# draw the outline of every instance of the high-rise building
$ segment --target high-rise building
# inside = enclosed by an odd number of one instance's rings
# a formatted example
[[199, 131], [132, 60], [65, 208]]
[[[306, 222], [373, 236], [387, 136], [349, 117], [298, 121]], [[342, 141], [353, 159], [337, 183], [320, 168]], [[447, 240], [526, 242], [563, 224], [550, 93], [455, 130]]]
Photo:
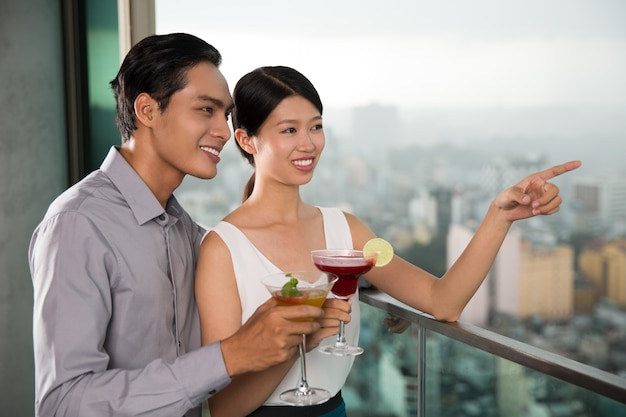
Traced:
[[579, 268], [582, 275], [587, 279], [593, 283], [599, 295], [614, 301], [623, 307], [626, 307], [626, 239], [618, 239], [604, 243], [591, 246], [582, 251], [578, 261]]
[[595, 177], [573, 177], [573, 187], [574, 191], [573, 200], [576, 209], [575, 214], [575, 227], [580, 232], [599, 234], [605, 232], [624, 236], [626, 232], [626, 177], [613, 177], [597, 176]]
[[416, 231], [414, 236], [415, 240], [426, 245], [434, 236], [446, 236], [451, 223], [452, 211], [452, 190], [442, 187], [435, 187], [431, 189], [424, 186], [418, 189], [415, 196], [409, 201], [408, 212], [408, 217], [412, 228]]
[[[516, 314], [518, 318], [526, 318], [533, 315], [539, 315], [549, 320], [569, 319], [573, 315], [574, 299], [574, 255], [573, 248], [568, 245], [560, 245], [552, 247], [538, 247], [525, 240], [521, 242], [520, 265], [520, 280], [518, 284], [519, 304]], [[502, 305], [500, 310], [505, 311], [506, 305]]]
[[[461, 316], [462, 320], [481, 326], [487, 325], [495, 313], [506, 313], [520, 320], [534, 315], [539, 315], [549, 320], [556, 320], [568, 318], [573, 314], [574, 286], [574, 255], [572, 246], [554, 244], [550, 245], [534, 243], [524, 238], [521, 228], [513, 227], [505, 239], [496, 259], [487, 278], [470, 301]], [[473, 236], [475, 230], [459, 225], [453, 225], [448, 236], [448, 267], [456, 260]]]

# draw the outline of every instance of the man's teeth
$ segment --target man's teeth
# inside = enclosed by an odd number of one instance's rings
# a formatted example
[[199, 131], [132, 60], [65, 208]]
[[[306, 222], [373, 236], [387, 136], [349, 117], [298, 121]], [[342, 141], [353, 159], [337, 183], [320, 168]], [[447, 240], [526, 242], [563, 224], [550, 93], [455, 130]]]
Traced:
[[295, 165], [302, 166], [308, 166], [312, 164], [314, 160], [310, 159], [306, 159], [308, 160], [297, 160], [293, 161], [294, 166]]
[[211, 153], [217, 156], [219, 156], [219, 151], [213, 148], [200, 146], [201, 150]]

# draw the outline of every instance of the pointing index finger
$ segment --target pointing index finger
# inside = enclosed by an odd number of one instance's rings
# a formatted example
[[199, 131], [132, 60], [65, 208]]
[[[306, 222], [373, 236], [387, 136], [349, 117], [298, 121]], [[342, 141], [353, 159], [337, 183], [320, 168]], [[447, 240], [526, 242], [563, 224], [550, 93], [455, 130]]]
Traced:
[[539, 173], [539, 175], [542, 179], [547, 180], [553, 178], [562, 174], [576, 169], [582, 165], [582, 162], [579, 160], [574, 160], [558, 165], [554, 166]]

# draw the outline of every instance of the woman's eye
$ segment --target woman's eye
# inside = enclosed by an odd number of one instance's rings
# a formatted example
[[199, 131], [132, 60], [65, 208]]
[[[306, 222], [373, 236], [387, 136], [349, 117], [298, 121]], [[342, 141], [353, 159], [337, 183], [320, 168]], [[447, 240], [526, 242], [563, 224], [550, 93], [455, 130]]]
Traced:
[[294, 128], [288, 128], [284, 130], [283, 129], [283, 133], [295, 133], [296, 131], [296, 129]]
[[312, 128], [313, 131], [323, 130], [323, 125], [321, 124], [316, 124], [318, 125], [314, 125]]

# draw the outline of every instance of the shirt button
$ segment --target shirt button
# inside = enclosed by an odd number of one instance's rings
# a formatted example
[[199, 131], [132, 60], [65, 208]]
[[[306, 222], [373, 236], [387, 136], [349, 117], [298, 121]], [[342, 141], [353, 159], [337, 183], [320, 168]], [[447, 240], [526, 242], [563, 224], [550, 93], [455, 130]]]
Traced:
[[165, 220], [165, 216], [166, 215], [162, 214], [158, 217], [161, 221]]
[[215, 390], [211, 390], [210, 392], [209, 390], [209, 395], [213, 395], [216, 394], [217, 391]]

